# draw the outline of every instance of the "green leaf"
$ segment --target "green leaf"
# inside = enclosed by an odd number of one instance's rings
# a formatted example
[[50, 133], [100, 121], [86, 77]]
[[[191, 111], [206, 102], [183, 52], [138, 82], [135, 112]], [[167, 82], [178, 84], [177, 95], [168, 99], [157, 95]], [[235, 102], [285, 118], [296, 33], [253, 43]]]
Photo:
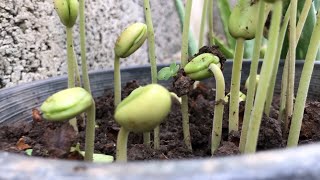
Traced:
[[178, 71], [180, 66], [175, 63], [171, 63], [173, 64], [170, 64], [170, 70], [171, 76], [175, 76], [176, 75]]
[[231, 49], [234, 49], [236, 42], [234, 38], [233, 38], [229, 32], [228, 25], [229, 18], [231, 13], [231, 9], [230, 7], [229, 0], [218, 0], [217, 2], [219, 13], [223, 27], [224, 32], [227, 39], [228, 44]]
[[168, 80], [171, 76], [171, 71], [170, 67], [165, 67], [161, 69], [158, 73], [158, 80]]
[[217, 37], [213, 37], [214, 39], [215, 44], [218, 46], [219, 46], [219, 48], [224, 55], [225, 55], [227, 59], [233, 59], [234, 55], [234, 53], [232, 49], [223, 43], [224, 42]]
[[29, 149], [25, 150], [25, 152], [28, 156], [32, 156], [33, 149]]

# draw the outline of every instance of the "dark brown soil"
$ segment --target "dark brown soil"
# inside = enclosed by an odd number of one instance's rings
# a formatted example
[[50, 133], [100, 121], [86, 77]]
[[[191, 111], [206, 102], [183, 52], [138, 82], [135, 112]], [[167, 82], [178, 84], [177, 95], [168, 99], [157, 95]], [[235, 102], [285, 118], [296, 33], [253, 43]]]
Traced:
[[[195, 88], [188, 93], [189, 99], [190, 127], [193, 148], [193, 152], [188, 151], [184, 144], [183, 139], [180, 105], [174, 98], [173, 102], [172, 109], [165, 122], [161, 124], [160, 131], [161, 146], [159, 150], [155, 150], [142, 144], [143, 139], [142, 134], [138, 134], [130, 133], [128, 143], [128, 156], [129, 160], [147, 160], [158, 159], [162, 160], [173, 159], [198, 158], [211, 157], [210, 142], [213, 114], [215, 103], [214, 99], [215, 89], [208, 87], [201, 83]], [[70, 148], [80, 141], [82, 151], [84, 148], [84, 123], [81, 117], [78, 117], [79, 131], [79, 135], [66, 123], [55, 123], [43, 121], [24, 122], [13, 124], [9, 126], [0, 126], [0, 150], [23, 154], [25, 154], [24, 149], [33, 148], [33, 156], [38, 156], [54, 158], [73, 159], [82, 159], [82, 156], [76, 153], [70, 153]], [[95, 146], [95, 152], [111, 155], [115, 156], [116, 148], [116, 141], [119, 127], [114, 120], [113, 91], [107, 91], [103, 97], [96, 99], [97, 113], [97, 122]], [[264, 116], [262, 121], [258, 144], [258, 150], [265, 150], [284, 147], [286, 143], [282, 136], [281, 123], [277, 120], [278, 112], [277, 110], [278, 98], [275, 98], [270, 118]], [[316, 100], [307, 102], [300, 138], [300, 143], [311, 143], [320, 140], [320, 102]], [[228, 126], [227, 122], [228, 112], [228, 105], [226, 105], [223, 126], [223, 140], [219, 149], [215, 152], [214, 156], [222, 156], [239, 154], [238, 148], [240, 133], [232, 133], [232, 135], [228, 135]], [[134, 81], [127, 84], [122, 93], [124, 97], [130, 94], [132, 90], [140, 86]], [[239, 117], [242, 121], [243, 112], [240, 111]]]

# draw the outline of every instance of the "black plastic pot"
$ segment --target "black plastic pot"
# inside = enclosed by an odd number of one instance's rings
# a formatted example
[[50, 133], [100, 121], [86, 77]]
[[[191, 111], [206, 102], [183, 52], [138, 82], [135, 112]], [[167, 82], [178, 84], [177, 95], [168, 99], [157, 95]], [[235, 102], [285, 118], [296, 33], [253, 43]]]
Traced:
[[[291, 149], [263, 152], [252, 155], [237, 156], [224, 158], [212, 158], [176, 161], [133, 162], [125, 164], [118, 163], [108, 164], [97, 164], [72, 161], [50, 160], [32, 157], [28, 157], [4, 152], [0, 152], [0, 179], [63, 179], [153, 179], [262, 179], [320, 179], [320, 144], [315, 144]], [[23, 120], [31, 120], [31, 108], [38, 107], [51, 94], [67, 87], [66, 77], [64, 76], [17, 86], [12, 88], [7, 88], [0, 90], [0, 123], [5, 124]], [[99, 71], [90, 74], [92, 90], [95, 97], [101, 96], [105, 90], [113, 87], [113, 71]], [[122, 83], [136, 79], [142, 84], [150, 82], [150, 67], [135, 67], [126, 69], [122, 71]], [[309, 92], [309, 97], [320, 97], [320, 63], [316, 63]], [[226, 62], [224, 71], [226, 82], [230, 82], [232, 62]], [[298, 61], [296, 65], [296, 86], [298, 83], [301, 71], [304, 62]], [[244, 62], [242, 72], [242, 79], [245, 80], [249, 71], [250, 62]], [[282, 72], [283, 64], [280, 64], [280, 69], [279, 76]], [[279, 91], [280, 84], [278, 82], [275, 90]]]

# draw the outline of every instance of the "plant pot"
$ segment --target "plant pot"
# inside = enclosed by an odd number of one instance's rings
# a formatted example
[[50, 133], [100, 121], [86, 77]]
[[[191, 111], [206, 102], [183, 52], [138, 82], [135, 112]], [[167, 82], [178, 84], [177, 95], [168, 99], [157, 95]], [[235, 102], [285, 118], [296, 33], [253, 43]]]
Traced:
[[[272, 151], [261, 152], [256, 154], [230, 157], [224, 158], [211, 158], [176, 161], [131, 162], [126, 164], [119, 163], [109, 164], [97, 164], [74, 161], [69, 161], [45, 159], [33, 157], [28, 157], [4, 152], [0, 152], [0, 179], [84, 179], [88, 178], [93, 179], [160, 179], [303, 179], [320, 179], [320, 144], [314, 144], [295, 148]], [[12, 123], [23, 120], [27, 120], [31, 121], [31, 110], [35, 107], [39, 107], [44, 100], [50, 95], [58, 91], [67, 87], [67, 77], [63, 76], [17, 86], [0, 90], [0, 124]], [[94, 97], [100, 97], [105, 90], [113, 88], [113, 71], [98, 71], [90, 74], [91, 85]], [[122, 82], [123, 84], [130, 80], [136, 79], [142, 84], [150, 83], [150, 67], [145, 66], [143, 67], [135, 67], [122, 70]], [[316, 62], [309, 92], [309, 97], [320, 97], [320, 64]], [[226, 81], [230, 83], [232, 62], [230, 61], [225, 64], [224, 74]], [[250, 66], [250, 61], [244, 61], [242, 71], [242, 80], [246, 80]], [[303, 65], [303, 61], [297, 61], [296, 66], [296, 87], [297, 87]], [[278, 79], [280, 79], [282, 73], [283, 63], [281, 63], [279, 68]], [[276, 92], [279, 92], [280, 84], [278, 80]], [[164, 83], [170, 84], [170, 81], [160, 83]]]

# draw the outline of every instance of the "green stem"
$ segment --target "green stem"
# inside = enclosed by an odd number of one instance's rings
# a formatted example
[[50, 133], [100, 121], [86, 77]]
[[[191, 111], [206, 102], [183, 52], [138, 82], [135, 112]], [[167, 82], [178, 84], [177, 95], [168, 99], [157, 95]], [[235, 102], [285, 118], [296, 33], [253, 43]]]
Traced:
[[191, 152], [192, 150], [191, 137], [190, 132], [189, 121], [188, 104], [188, 97], [189, 96], [185, 95], [181, 97], [182, 102], [181, 105], [182, 118], [183, 124], [183, 129], [184, 141], [187, 147]]
[[274, 67], [272, 74], [272, 76], [268, 93], [265, 105], [264, 112], [268, 117], [270, 114], [270, 109], [273, 98], [275, 84], [278, 70], [280, 60], [281, 52], [283, 45], [284, 40], [290, 16], [290, 10], [289, 12], [290, 5], [287, 11], [283, 20], [282, 27], [281, 25], [279, 36], [278, 44], [278, 48], [276, 52]]
[[[146, 19], [148, 38], [148, 48], [149, 56], [151, 67], [151, 75], [152, 83], [157, 83], [157, 66], [156, 62], [155, 43], [154, 30], [152, 20], [150, 4], [149, 0], [144, 0], [144, 10]], [[156, 150], [158, 148], [159, 148], [160, 141], [159, 136], [159, 131], [154, 130], [154, 144], [158, 144], [156, 149], [156, 145], [154, 146]], [[146, 137], [145, 145], [150, 146], [150, 132], [146, 132], [148, 133], [144, 133], [145, 139]], [[149, 137], [149, 141], [148, 139]]]
[[[285, 62], [284, 71], [283, 71], [281, 87], [281, 96], [279, 114], [279, 121], [282, 121], [285, 117], [286, 100], [287, 94], [287, 89], [288, 65], [288, 58], [289, 58], [288, 54], [287, 54]], [[308, 15], [308, 13], [312, 5], [312, 0], [306, 0], [305, 4], [301, 13], [299, 19], [296, 29], [296, 39], [299, 39], [301, 35], [302, 31]], [[290, 12], [289, 9], [290, 11], [289, 7], [287, 12]], [[297, 41], [296, 42], [297, 44]]]
[[[77, 58], [74, 58], [74, 62], [75, 72], [75, 86], [81, 87], [81, 80], [80, 76], [78, 63], [76, 59]], [[73, 53], [75, 54], [74, 51]]]
[[282, 133], [286, 134], [288, 130], [289, 123], [289, 119], [292, 115], [293, 111], [294, 88], [295, 67], [296, 53], [296, 26], [297, 6], [297, 0], [291, 0], [290, 17], [290, 27], [289, 40], [289, 51], [288, 72], [288, 81], [287, 90], [286, 111], [286, 115], [284, 125], [284, 132]]
[[289, 133], [288, 143], [287, 145], [288, 147], [297, 146], [299, 138], [301, 127], [303, 116], [306, 100], [308, 93], [311, 78], [314, 66], [314, 64], [320, 42], [320, 13], [318, 13], [317, 17], [317, 21], [312, 34], [311, 37], [306, 58], [303, 69], [301, 74], [301, 78], [299, 84], [296, 100], [294, 107], [294, 110], [292, 118], [291, 125]]
[[261, 45], [262, 41], [263, 33], [265, 18], [264, 12], [265, 6], [265, 2], [262, 0], [259, 3], [258, 15], [259, 21], [258, 19], [257, 29], [255, 37], [254, 47], [253, 51], [251, 64], [249, 78], [249, 82], [246, 100], [245, 107], [245, 111], [243, 120], [242, 129], [240, 140], [239, 150], [243, 153], [245, 148], [247, 133], [249, 125], [250, 120], [250, 116], [253, 105], [256, 87], [256, 79], [258, 67], [260, 52]]
[[121, 81], [120, 64], [120, 59], [119, 57], [115, 55], [114, 66], [114, 105], [116, 109], [117, 105], [121, 102]]
[[288, 62], [286, 58], [283, 70], [281, 86], [280, 101], [279, 113], [278, 117], [278, 121], [281, 122], [284, 120], [286, 111], [286, 106], [287, 92], [287, 88], [288, 66]]
[[209, 0], [208, 5], [208, 17], [209, 15], [208, 19], [209, 23], [208, 22], [209, 28], [209, 41], [210, 45], [214, 45], [214, 38], [213, 23], [213, 0]]
[[241, 75], [242, 63], [244, 48], [244, 44], [245, 40], [242, 38], [238, 38], [236, 41], [235, 53], [234, 62], [233, 60], [232, 75], [231, 83], [230, 96], [229, 117], [229, 134], [232, 130], [233, 131], [237, 132], [239, 127], [239, 99], [240, 83]]
[[117, 139], [116, 154], [116, 161], [119, 162], [126, 162], [127, 160], [127, 146], [128, 136], [130, 132], [124, 128], [122, 126], [119, 131]]
[[[188, 35], [190, 24], [190, 19], [192, 4], [192, 0], [187, 0], [186, 6], [185, 9], [186, 14], [185, 15], [183, 28], [182, 39], [181, 59], [181, 63], [183, 69], [188, 62]], [[192, 151], [191, 139], [189, 126], [189, 122], [188, 103], [188, 99], [187, 95], [183, 95], [185, 96], [182, 96], [182, 101], [181, 108], [182, 114], [183, 128], [184, 140], [186, 145], [188, 149]]]
[[[75, 59], [73, 41], [73, 29], [68, 27], [66, 27], [67, 45], [67, 56], [68, 74], [68, 88], [76, 87], [75, 86]], [[73, 118], [69, 120], [69, 124], [73, 127], [76, 132], [78, 132], [77, 122], [76, 118]]]
[[207, 17], [208, 1], [209, 0], [204, 0], [203, 4], [202, 13], [200, 28], [199, 39], [198, 47], [202, 47], [203, 45], [204, 35], [205, 25]]
[[75, 64], [74, 60], [75, 56], [74, 58], [73, 40], [73, 32], [72, 28], [68, 28], [67, 26], [66, 30], [67, 40], [67, 52], [68, 62], [67, 60], [68, 68], [68, 88], [76, 87], [75, 86], [75, 73], [74, 64]]
[[143, 133], [143, 142], [146, 147], [150, 147], [150, 132], [147, 132]]
[[81, 58], [82, 76], [84, 89], [86, 89], [91, 95], [91, 91], [89, 78], [87, 66], [86, 55], [86, 44], [85, 25], [85, 1], [83, 0], [79, 0], [79, 14], [80, 32], [80, 40], [81, 54]]
[[256, 149], [258, 138], [261, 121], [263, 111], [267, 93], [269, 83], [271, 79], [271, 73], [269, 73], [273, 71], [273, 66], [275, 59], [275, 53], [277, 49], [277, 45], [282, 13], [282, 1], [275, 1], [274, 6], [269, 35], [269, 39], [268, 46], [261, 72], [260, 79], [257, 90], [257, 94], [253, 108], [250, 118], [250, 122], [247, 137], [247, 141], [245, 147], [245, 153], [251, 153], [256, 151]]
[[87, 120], [86, 127], [85, 144], [85, 155], [84, 160], [87, 161], [93, 161], [94, 146], [95, 134], [95, 124], [96, 126], [95, 119], [95, 103], [92, 99], [93, 103], [89, 108], [87, 111]]
[[225, 96], [225, 82], [223, 74], [220, 68], [220, 67], [215, 64], [210, 64], [209, 68], [213, 73], [216, 80], [216, 95], [215, 99], [216, 103], [214, 111], [213, 125], [211, 141], [211, 153], [213, 154], [215, 151], [219, 147], [222, 135], [222, 123], [223, 119], [224, 103], [222, 102]]
[[157, 126], [154, 130], [154, 149], [159, 149], [160, 147], [160, 126]]
[[[198, 46], [197, 46], [195, 38], [190, 28], [189, 31], [189, 35], [188, 33], [189, 39], [188, 47], [189, 53], [192, 56], [198, 52]], [[182, 0], [175, 0], [176, 10], [177, 8], [177, 13], [178, 13], [181, 25], [181, 30], [183, 31], [184, 18], [185, 18], [184, 4], [183, 4]]]

